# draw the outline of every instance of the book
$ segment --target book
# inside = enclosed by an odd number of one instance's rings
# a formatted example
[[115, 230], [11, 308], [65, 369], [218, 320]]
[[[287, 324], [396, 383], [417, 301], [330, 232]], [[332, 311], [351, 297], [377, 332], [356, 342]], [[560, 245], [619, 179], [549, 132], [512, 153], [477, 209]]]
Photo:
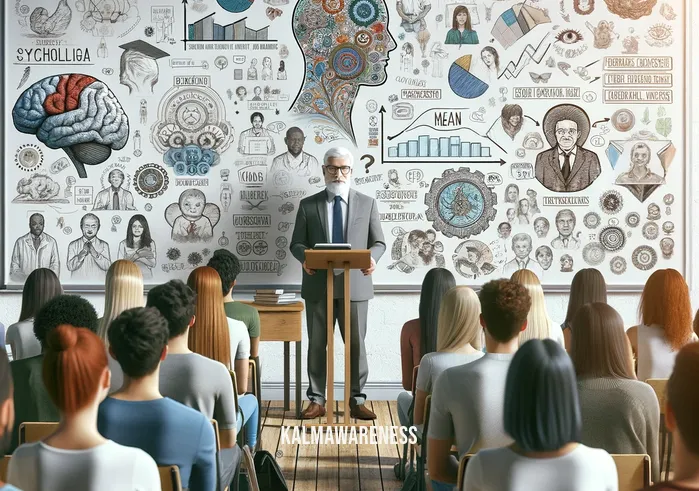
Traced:
[[257, 295], [263, 294], [267, 294], [280, 295], [284, 293], [284, 289], [259, 289], [255, 291]]
[[318, 243], [312, 248], [315, 250], [351, 250], [351, 244], [347, 243]]

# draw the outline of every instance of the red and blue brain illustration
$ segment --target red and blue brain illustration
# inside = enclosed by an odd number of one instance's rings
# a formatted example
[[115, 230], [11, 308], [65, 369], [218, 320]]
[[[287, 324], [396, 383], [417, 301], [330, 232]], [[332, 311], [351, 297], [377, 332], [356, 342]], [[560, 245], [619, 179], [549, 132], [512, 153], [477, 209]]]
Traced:
[[120, 150], [126, 145], [129, 133], [129, 124], [127, 116], [118, 100], [105, 83], [93, 77], [82, 74], [62, 74], [45, 78], [35, 83], [22, 93], [16, 102], [12, 112], [13, 122], [18, 131], [29, 134], [35, 134], [40, 141], [50, 148], [64, 150], [74, 164], [79, 176], [84, 179], [86, 175], [85, 165], [99, 165], [110, 157], [112, 150]]

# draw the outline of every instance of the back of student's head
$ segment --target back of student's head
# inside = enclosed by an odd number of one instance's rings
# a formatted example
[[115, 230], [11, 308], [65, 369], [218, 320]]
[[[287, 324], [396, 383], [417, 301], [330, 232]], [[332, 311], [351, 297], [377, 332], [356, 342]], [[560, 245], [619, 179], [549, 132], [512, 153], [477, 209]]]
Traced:
[[105, 343], [107, 343], [107, 333], [110, 323], [114, 319], [125, 310], [131, 308], [140, 307], [144, 305], [143, 280], [141, 270], [134, 262], [126, 260], [120, 259], [111, 264], [107, 272], [105, 283], [105, 302], [104, 313], [101, 319], [98, 333]]
[[550, 339], [541, 340], [535, 339], [524, 343], [517, 351], [509, 367], [506, 382], [504, 409], [504, 429], [525, 452], [548, 452], [557, 450], [570, 442], [580, 442], [581, 419], [575, 373], [572, 363], [567, 353], [557, 342]]
[[506, 279], [488, 281], [481, 289], [479, 295], [482, 319], [488, 332], [493, 339], [502, 343], [510, 341], [519, 334], [525, 324], [531, 305], [531, 300], [529, 294], [524, 286]]
[[67, 414], [72, 414], [88, 406], [100, 395], [100, 401], [106, 394], [109, 388], [107, 383], [104, 387], [100, 383], [107, 366], [107, 354], [102, 340], [92, 331], [85, 328], [62, 324], [47, 334], [42, 373], [44, 384], [51, 399], [60, 411]]
[[480, 304], [478, 296], [472, 289], [466, 286], [457, 286], [446, 292], [441, 303], [438, 320], [437, 352], [462, 347], [468, 344], [477, 349], [481, 348]]
[[579, 308], [571, 326], [572, 334], [570, 355], [572, 359], [578, 378], [612, 378], [635, 379], [631, 346], [625, 331], [623, 320], [616, 310], [605, 303], [590, 303]]
[[222, 291], [224, 295], [228, 294], [237, 278], [237, 277], [241, 270], [241, 264], [237, 257], [231, 252], [225, 249], [219, 249], [213, 252], [213, 255], [206, 265], [216, 270], [221, 279], [222, 285]]
[[571, 283], [569, 301], [564, 326], [570, 328], [577, 310], [583, 305], [596, 302], [603, 303], [607, 303], [607, 292], [606, 283], [604, 277], [600, 271], [594, 268], [588, 268], [577, 271]]
[[123, 311], [111, 324], [108, 331], [110, 351], [122, 369], [124, 374], [132, 378], [140, 378], [150, 374], [158, 367], [163, 351], [167, 344], [169, 336], [168, 323], [156, 307], [139, 307]]
[[692, 318], [691, 303], [688, 286], [682, 275], [674, 269], [661, 269], [654, 272], [648, 279], [643, 290], [639, 306], [639, 312], [642, 323], [647, 326], [656, 325], [664, 329], [666, 339], [672, 348], [678, 350], [691, 339], [692, 329]]
[[58, 278], [52, 270], [47, 268], [38, 268], [31, 272], [27, 278], [23, 287], [21, 312], [18, 320], [23, 321], [35, 317], [43, 305], [53, 298], [63, 293], [62, 287]]
[[72, 295], [62, 294], [48, 301], [40, 310], [34, 319], [34, 334], [45, 349], [47, 335], [61, 324], [83, 327], [88, 329], [95, 333], [97, 332], [98, 319], [96, 311], [90, 302], [83, 298], [76, 295]]
[[427, 272], [422, 284], [419, 306], [419, 312], [421, 339], [421, 356], [434, 351], [437, 349], [437, 340], [438, 318], [442, 299], [446, 292], [455, 286], [455, 279], [452, 273], [446, 269], [442, 268], [433, 268]]
[[666, 403], [670, 408], [683, 443], [689, 452], [699, 457], [699, 391], [697, 391], [697, 374], [699, 374], [699, 343], [695, 342], [684, 346], [676, 356], [674, 368], [667, 385], [667, 399]]
[[519, 333], [519, 341], [520, 345], [531, 339], [545, 339], [551, 337], [552, 323], [548, 315], [546, 307], [543, 289], [539, 279], [535, 273], [527, 269], [522, 269], [514, 272], [510, 279], [514, 282], [525, 287], [531, 299], [531, 305], [527, 317], [527, 328]]
[[166, 283], [157, 286], [151, 289], [148, 293], [146, 306], [156, 308], [166, 320], [168, 324], [169, 334], [170, 339], [182, 335], [188, 328], [193, 316], [195, 315], [196, 293], [188, 286], [180, 280], [171, 280]]
[[186, 284], [197, 293], [196, 308], [196, 315], [195, 322], [189, 332], [189, 349], [201, 355], [220, 362], [229, 367], [231, 366], [231, 360], [230, 339], [227, 319], [224, 307], [220, 276], [213, 268], [206, 266], [196, 268], [190, 274]]

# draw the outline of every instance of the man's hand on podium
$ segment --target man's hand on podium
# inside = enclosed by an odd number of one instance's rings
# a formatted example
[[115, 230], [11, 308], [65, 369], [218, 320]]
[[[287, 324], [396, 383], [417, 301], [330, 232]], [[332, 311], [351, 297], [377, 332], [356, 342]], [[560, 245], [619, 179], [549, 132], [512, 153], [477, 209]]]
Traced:
[[[314, 275], [316, 271], [313, 269], [308, 268], [305, 261], [304, 260], [302, 267], [303, 265], [303, 268], [308, 275]], [[373, 259], [372, 260], [373, 262]]]
[[376, 267], [376, 263], [373, 257], [371, 259], [371, 265], [369, 268], [361, 270], [362, 272], [365, 276], [370, 275], [373, 273]]

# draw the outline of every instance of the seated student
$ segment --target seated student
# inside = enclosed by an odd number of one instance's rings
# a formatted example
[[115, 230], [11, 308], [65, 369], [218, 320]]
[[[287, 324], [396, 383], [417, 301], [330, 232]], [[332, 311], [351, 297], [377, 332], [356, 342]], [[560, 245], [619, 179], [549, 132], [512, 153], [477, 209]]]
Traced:
[[63, 293], [59, 279], [51, 269], [45, 268], [40, 268], [31, 272], [27, 278], [23, 287], [22, 304], [18, 322], [11, 325], [7, 330], [5, 342], [11, 346], [13, 361], [39, 355], [41, 351], [41, 346], [34, 334], [33, 328], [34, 318], [44, 304], [53, 298]]
[[160, 365], [160, 393], [201, 412], [209, 419], [215, 419], [218, 423], [221, 450], [219, 454], [220, 481], [228, 483], [238, 468], [241, 456], [240, 449], [236, 444], [237, 432], [245, 425], [247, 441], [253, 449], [257, 440], [257, 399], [252, 395], [239, 396], [240, 412], [236, 414], [234, 393], [228, 369], [221, 363], [190, 351], [188, 347], [189, 330], [194, 323], [196, 294], [180, 280], [172, 280], [153, 288], [148, 293], [147, 306], [157, 308], [168, 322], [169, 333], [168, 356]]
[[161, 484], [157, 465], [149, 455], [140, 449], [123, 446], [102, 437], [97, 429], [98, 406], [107, 395], [110, 385], [106, 351], [100, 338], [88, 329], [62, 325], [49, 332], [42, 343], [44, 351], [43, 368], [43, 381], [52, 400], [60, 412], [60, 424], [56, 431], [41, 441], [22, 445], [13, 453], [8, 470], [8, 482], [25, 491], [91, 491], [95, 490], [112, 491], [136, 490], [143, 491], [160, 491]]
[[[4, 455], [7, 449], [12, 432], [12, 428], [14, 421], [14, 416], [12, 394], [13, 390], [8, 355], [5, 351], [0, 350], [0, 452]], [[0, 478], [0, 491], [20, 491], [14, 486], [4, 483]]]
[[[133, 261], [121, 259], [112, 263], [107, 272], [105, 282], [105, 292], [104, 315], [99, 319], [98, 334], [102, 339], [107, 349], [109, 348], [108, 329], [112, 321], [124, 311], [132, 308], [144, 306], [144, 290], [142, 271]], [[114, 358], [108, 355], [108, 361], [111, 374], [111, 382], [110, 393], [117, 390], [123, 385], [123, 375], [120, 367]]]
[[699, 412], [699, 391], [697, 391], [697, 373], [699, 373], [699, 343], [695, 342], [683, 347], [677, 355], [673, 371], [668, 381], [665, 411], [665, 421], [667, 429], [673, 434], [674, 478], [671, 482], [661, 482], [647, 489], [655, 491], [694, 491], [699, 490], [699, 426], [697, 416]]
[[457, 480], [458, 462], [449, 454], [453, 443], [457, 446], [459, 456], [469, 453], [474, 447], [487, 448], [497, 447], [509, 444], [513, 440], [505, 431], [503, 424], [503, 406], [507, 371], [519, 344], [518, 334], [527, 327], [527, 315], [532, 302], [527, 291], [523, 286], [508, 280], [502, 279], [488, 282], [482, 288], [479, 295], [481, 307], [480, 321], [485, 332], [486, 354], [480, 359], [465, 365], [447, 369], [437, 380], [432, 393], [432, 405], [428, 435], [428, 468], [433, 491], [451, 490]]
[[416, 392], [413, 423], [420, 426], [424, 421], [424, 408], [426, 398], [431, 392], [438, 377], [448, 368], [465, 365], [481, 358], [484, 354], [481, 350], [480, 304], [478, 296], [472, 289], [466, 286], [458, 286], [446, 292], [441, 303], [438, 322], [437, 345], [437, 352], [425, 354], [420, 363], [416, 383]]
[[590, 447], [601, 448], [612, 454], [649, 454], [652, 467], [652, 480], [657, 482], [659, 471], [658, 439], [660, 410], [657, 398], [652, 388], [644, 382], [636, 381], [630, 344], [626, 335], [622, 318], [611, 306], [603, 303], [590, 303], [579, 308], [572, 322], [572, 342], [570, 354], [576, 373], [582, 420], [581, 443]]
[[148, 453], [158, 465], [178, 465], [183, 487], [195, 491], [212, 491], [216, 486], [216, 453], [215, 434], [211, 423], [202, 413], [161, 395], [159, 391], [159, 364], [166, 357], [168, 334], [167, 322], [157, 309], [140, 307], [124, 311], [111, 323], [108, 333], [110, 355], [114, 357], [122, 368], [124, 383], [121, 389], [107, 397], [99, 407], [97, 426], [102, 435], [120, 444], [141, 449]]
[[224, 297], [224, 307], [227, 317], [243, 322], [246, 326], [250, 340], [250, 357], [253, 358], [258, 366], [258, 376], [259, 374], [259, 360], [258, 353], [259, 349], [260, 325], [260, 321], [259, 312], [253, 307], [247, 304], [234, 301], [232, 297], [232, 291], [236, 284], [236, 280], [241, 268], [240, 262], [236, 256], [231, 252], [225, 249], [219, 249], [213, 252], [212, 258], [208, 261], [207, 266], [211, 267], [217, 271], [222, 281], [222, 289]]
[[698, 340], [697, 336], [692, 330], [692, 322], [691, 301], [688, 286], [681, 273], [673, 269], [656, 270], [648, 279], [642, 292], [639, 308], [642, 324], [628, 329], [627, 333], [637, 360], [637, 375], [639, 380], [645, 381], [651, 378], [669, 378], [676, 354], [686, 344]]
[[[42, 380], [42, 369], [44, 357], [43, 353], [36, 356], [14, 361], [10, 364], [14, 388], [14, 400], [15, 422], [11, 444], [11, 451], [18, 445], [20, 424], [24, 422], [59, 422], [60, 414], [50, 397]], [[97, 315], [93, 306], [84, 298], [73, 295], [59, 295], [46, 303], [35, 317], [34, 326], [34, 333], [45, 352], [47, 335], [61, 324], [67, 324], [85, 327], [93, 332], [97, 332]]]
[[247, 391], [250, 351], [250, 338], [244, 323], [227, 317], [224, 309], [221, 278], [214, 268], [203, 266], [195, 269], [188, 277], [187, 284], [197, 295], [196, 300], [196, 314], [195, 321], [189, 333], [189, 345], [193, 351], [207, 357], [222, 363], [230, 369], [235, 371], [238, 390], [238, 394], [244, 395]]
[[[455, 279], [451, 272], [443, 268], [433, 268], [426, 273], [422, 284], [419, 305], [419, 318], [410, 320], [404, 324], [401, 330], [400, 341], [402, 376], [402, 386], [405, 391], [412, 392], [412, 380], [414, 367], [418, 365], [423, 356], [436, 350], [437, 338], [437, 323], [442, 297], [446, 292], [455, 286]], [[411, 401], [401, 394], [399, 398], [398, 407], [403, 409], [406, 415]], [[401, 403], [401, 397], [405, 398], [402, 407]]]
[[552, 339], [564, 346], [564, 336], [561, 328], [553, 324], [547, 312], [543, 289], [539, 279], [535, 273], [527, 269], [522, 269], [513, 273], [510, 279], [514, 282], [524, 286], [527, 290], [531, 299], [531, 306], [527, 318], [527, 329], [519, 333], [519, 344], [521, 345], [529, 339]]
[[561, 345], [550, 339], [534, 339], [523, 344], [514, 356], [507, 373], [504, 406], [504, 430], [514, 438], [514, 443], [506, 447], [482, 450], [470, 459], [467, 466], [462, 491], [564, 490], [569, 491], [618, 491], [618, 479], [615, 463], [607, 452], [580, 444], [581, 422], [575, 375], [570, 359]]
[[604, 277], [600, 271], [594, 268], [586, 268], [578, 271], [573, 278], [570, 288], [569, 300], [565, 319], [561, 326], [564, 336], [566, 350], [570, 352], [571, 348], [571, 327], [577, 310], [583, 305], [594, 302], [607, 303], [607, 289]]

